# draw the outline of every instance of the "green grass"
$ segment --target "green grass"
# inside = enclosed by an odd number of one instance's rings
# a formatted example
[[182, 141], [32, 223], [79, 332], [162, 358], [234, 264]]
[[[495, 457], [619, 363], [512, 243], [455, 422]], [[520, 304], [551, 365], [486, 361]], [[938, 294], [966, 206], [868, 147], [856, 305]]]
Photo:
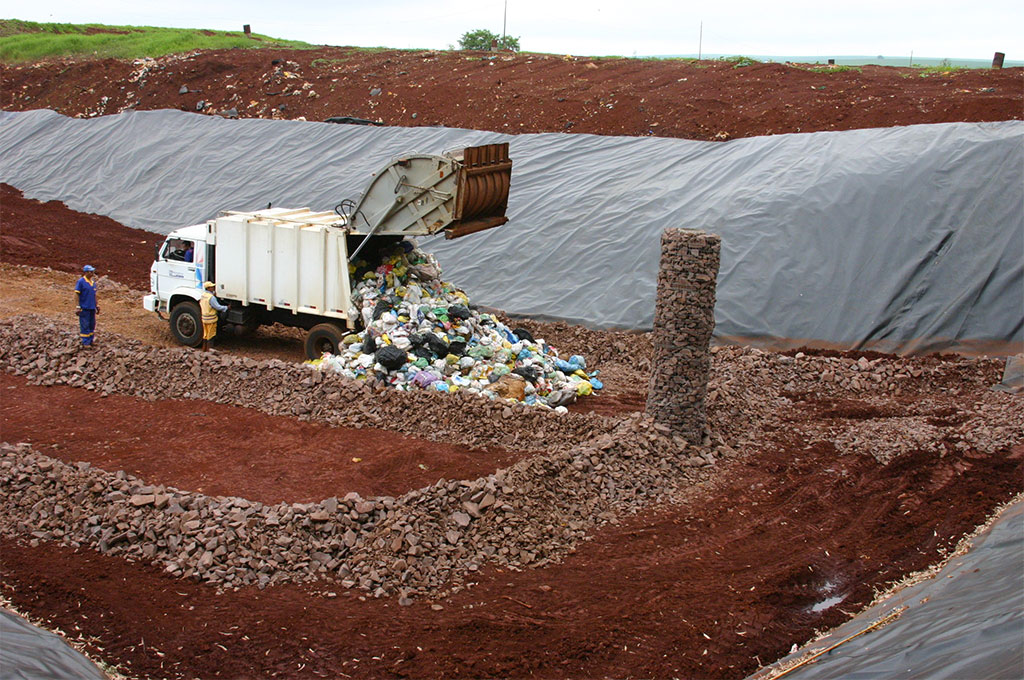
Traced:
[[807, 71], [818, 73], [862, 72], [862, 68], [857, 66], [845, 65], [813, 65], [815, 66], [804, 67], [798, 66], [795, 68], [800, 68]]
[[740, 68], [762, 63], [760, 61], [747, 56], [737, 55], [738, 56], [722, 57], [717, 60], [728, 62], [733, 64], [733, 68]]
[[316, 68], [329, 69], [346, 63], [351, 60], [347, 58], [316, 58], [311, 63], [311, 67]]
[[937, 75], [941, 75], [955, 72], [971, 70], [968, 66], [959, 66], [951, 65], [948, 60], [945, 60], [939, 65], [923, 67], [919, 64], [914, 64], [914, 67], [920, 69], [919, 77], [927, 77]]
[[261, 47], [296, 48], [314, 47], [305, 42], [281, 40], [254, 33], [249, 39], [242, 32], [208, 31], [204, 30], [137, 26], [111, 26], [99, 24], [61, 24], [28, 22], [15, 19], [2, 19], [0, 23], [0, 61], [10, 63], [65, 57], [83, 56], [100, 58], [109, 57], [128, 59], [154, 57], [200, 49], [252, 48]]

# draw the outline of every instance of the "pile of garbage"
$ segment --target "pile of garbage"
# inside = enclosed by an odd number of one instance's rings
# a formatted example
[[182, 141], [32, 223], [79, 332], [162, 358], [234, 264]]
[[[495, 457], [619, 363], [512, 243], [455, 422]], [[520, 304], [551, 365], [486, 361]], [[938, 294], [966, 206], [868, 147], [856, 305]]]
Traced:
[[371, 259], [375, 266], [364, 259], [350, 266], [353, 310], [363, 321], [364, 331], [345, 336], [343, 350], [338, 355], [326, 354], [308, 364], [336, 371], [351, 379], [379, 381], [400, 390], [463, 391], [492, 399], [504, 399], [566, 412], [566, 405], [603, 387], [596, 370], [588, 373], [585, 358], [577, 354], [564, 359], [542, 339], [535, 339], [526, 329], [510, 329], [494, 315], [472, 308], [467, 294], [441, 279], [441, 271], [435, 257], [416, 248], [413, 242], [405, 240], [384, 249]]

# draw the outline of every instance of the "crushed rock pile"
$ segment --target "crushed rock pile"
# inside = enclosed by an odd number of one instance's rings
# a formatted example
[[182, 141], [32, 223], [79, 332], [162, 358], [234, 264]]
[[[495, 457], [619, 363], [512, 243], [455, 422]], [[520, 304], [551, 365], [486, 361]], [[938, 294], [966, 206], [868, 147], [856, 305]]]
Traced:
[[834, 445], [839, 454], [869, 455], [885, 465], [901, 454], [914, 451], [963, 452], [973, 448], [987, 453], [1024, 443], [1024, 400], [989, 389], [999, 382], [1005, 361], [994, 359], [876, 356], [872, 358], [850, 352], [780, 354], [747, 347], [724, 346], [711, 348], [713, 358], [707, 398], [710, 429], [736, 448], [771, 446], [771, 442], [760, 437], [764, 431], [784, 431], [787, 414], [795, 409], [813, 409], [822, 416], [813, 426], [803, 426], [808, 444], [818, 440]]
[[[627, 364], [641, 373], [649, 374], [653, 353], [651, 332], [612, 330], [595, 330], [561, 321], [545, 322], [529, 319], [515, 319], [514, 325], [525, 329], [537, 337], [543, 337], [557, 347], [570, 347], [587, 357], [589, 362], [603, 367], [610, 363]], [[510, 319], [504, 319], [508, 326], [514, 322]]]
[[590, 414], [564, 414], [462, 394], [444, 395], [425, 391], [407, 392], [376, 388], [368, 383], [349, 380], [332, 371], [310, 370], [302, 365], [275, 360], [262, 361], [220, 353], [202, 353], [184, 348], [156, 348], [112, 334], [103, 334], [102, 345], [92, 352], [81, 352], [76, 332], [47, 318], [31, 315], [0, 321], [0, 367], [42, 385], [64, 384], [105, 393], [119, 393], [150, 399], [199, 399], [253, 408], [272, 415], [289, 415], [342, 427], [385, 429], [424, 439], [452, 442], [472, 447], [542, 450], [565, 445], [610, 431], [612, 423]]
[[459, 586], [467, 576], [488, 562], [511, 568], [538, 566], [560, 559], [589, 529], [663, 499], [706, 475], [724, 447], [693, 447], [637, 416], [620, 422], [614, 431], [575, 449], [533, 457], [477, 480], [444, 480], [401, 496], [364, 499], [354, 493], [316, 503], [267, 505], [238, 498], [212, 497], [151, 484], [122, 472], [99, 471], [86, 462], [71, 464], [37, 453], [27, 445], [0, 444], [0, 533], [93, 547], [101, 552], [158, 562], [169, 575], [199, 579], [225, 588], [334, 578], [345, 587], [362, 589], [376, 596], [397, 594], [406, 604], [410, 597]]
[[473, 308], [466, 294], [441, 278], [441, 268], [433, 256], [418, 250], [410, 240], [400, 241], [375, 257], [350, 265], [353, 277], [352, 314], [360, 316], [365, 330], [344, 337], [344, 351], [308, 363], [314, 367], [333, 370], [352, 380], [370, 380], [405, 391], [428, 390], [449, 393], [461, 391], [490, 399], [554, 409], [562, 414], [579, 397], [590, 395], [603, 387], [596, 370], [588, 373], [586, 360], [581, 354], [560, 359], [558, 351], [523, 328], [512, 330], [495, 315]]

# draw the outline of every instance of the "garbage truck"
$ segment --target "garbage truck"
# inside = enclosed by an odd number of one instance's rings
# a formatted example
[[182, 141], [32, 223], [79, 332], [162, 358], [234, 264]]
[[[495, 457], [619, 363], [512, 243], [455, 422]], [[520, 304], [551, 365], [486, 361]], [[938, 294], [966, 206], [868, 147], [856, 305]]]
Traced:
[[507, 142], [466, 148], [438, 155], [418, 154], [395, 158], [374, 175], [359, 200], [345, 200], [328, 212], [273, 207], [252, 211], [225, 211], [209, 221], [171, 231], [159, 246], [151, 270], [151, 293], [143, 298], [143, 307], [168, 320], [173, 337], [186, 346], [197, 346], [203, 337], [199, 301], [206, 281], [214, 282], [216, 297], [229, 308], [222, 315], [221, 324], [242, 331], [277, 323], [306, 330], [305, 351], [308, 358], [318, 358], [325, 352], [337, 353], [345, 335], [358, 327], [361, 318], [351, 302], [351, 267], [360, 257], [370, 258], [383, 247], [413, 236], [433, 235], [443, 231], [447, 238], [456, 238], [505, 224], [512, 166]]

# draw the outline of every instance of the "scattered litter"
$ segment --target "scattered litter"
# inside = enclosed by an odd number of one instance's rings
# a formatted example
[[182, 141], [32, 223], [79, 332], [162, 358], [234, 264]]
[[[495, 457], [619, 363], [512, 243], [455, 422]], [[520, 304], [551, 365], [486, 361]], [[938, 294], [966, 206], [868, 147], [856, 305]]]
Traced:
[[434, 257], [418, 249], [408, 239], [393, 246], [384, 253], [375, 269], [363, 259], [349, 268], [353, 278], [352, 315], [360, 317], [365, 330], [344, 337], [344, 350], [337, 355], [325, 353], [321, 359], [307, 362], [310, 366], [337, 371], [350, 379], [376, 381], [404, 391], [425, 390], [447, 393], [462, 391], [492, 399], [499, 399], [565, 411], [564, 407], [603, 388], [598, 371], [588, 372], [585, 357], [574, 354], [563, 360], [557, 351], [523, 329], [511, 330], [494, 315], [473, 309], [467, 294], [441, 279], [441, 269]]

